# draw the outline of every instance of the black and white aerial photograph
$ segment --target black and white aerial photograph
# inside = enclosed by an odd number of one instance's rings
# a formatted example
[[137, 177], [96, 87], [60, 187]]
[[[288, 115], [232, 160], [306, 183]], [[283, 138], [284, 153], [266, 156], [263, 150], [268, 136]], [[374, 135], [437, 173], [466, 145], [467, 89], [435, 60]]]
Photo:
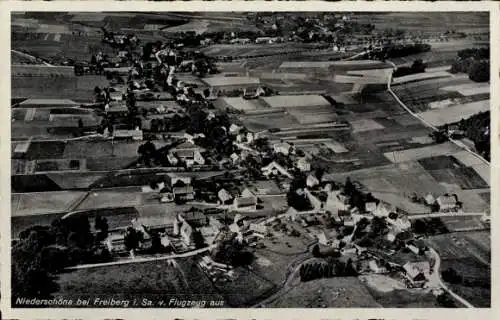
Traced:
[[10, 295], [3, 295], [14, 308], [404, 308], [491, 308], [490, 173], [490, 11], [474, 12], [214, 12], [55, 12], [12, 11], [10, 17], [11, 100]]

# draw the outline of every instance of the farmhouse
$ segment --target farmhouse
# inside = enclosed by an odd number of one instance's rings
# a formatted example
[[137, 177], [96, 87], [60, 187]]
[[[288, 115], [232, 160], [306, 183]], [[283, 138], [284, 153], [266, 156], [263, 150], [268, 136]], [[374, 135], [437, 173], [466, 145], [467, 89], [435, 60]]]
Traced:
[[263, 174], [267, 176], [274, 175], [274, 176], [278, 175], [282, 175], [288, 178], [293, 179], [293, 175], [287, 171], [284, 167], [273, 161], [268, 165], [262, 168], [262, 170]]
[[301, 157], [297, 162], [297, 167], [300, 171], [305, 172], [309, 172], [311, 169], [311, 165], [309, 161], [304, 157]]
[[172, 155], [181, 160], [185, 162], [188, 167], [192, 166], [196, 164], [201, 165], [205, 165], [205, 160], [201, 154], [205, 150], [190, 142], [187, 142], [173, 148], [169, 151]]
[[436, 200], [437, 205], [438, 203], [439, 209], [440, 211], [444, 212], [452, 210], [456, 208], [457, 206], [457, 201], [455, 197], [447, 195], [441, 195], [443, 196], [439, 196]]
[[247, 188], [242, 191], [242, 192], [240, 196], [235, 198], [234, 203], [235, 210], [236, 209], [247, 208], [251, 208], [255, 209], [257, 204], [258, 200], [256, 196], [252, 191]]
[[313, 188], [319, 185], [320, 182], [319, 181], [314, 175], [310, 174], [309, 174], [306, 179], [306, 184], [309, 188]]
[[281, 142], [279, 143], [275, 143], [273, 146], [273, 148], [274, 152], [279, 153], [280, 153], [286, 156], [290, 154], [291, 152], [292, 147], [289, 143], [285, 142]]
[[194, 188], [191, 186], [185, 186], [183, 187], [174, 187], [173, 189], [173, 193], [176, 199], [188, 201], [194, 199]]
[[416, 262], [408, 262], [403, 265], [403, 267], [409, 280], [418, 285], [419, 284], [423, 284], [426, 280], [428, 277], [430, 273], [430, 263], [427, 261], [418, 261]]

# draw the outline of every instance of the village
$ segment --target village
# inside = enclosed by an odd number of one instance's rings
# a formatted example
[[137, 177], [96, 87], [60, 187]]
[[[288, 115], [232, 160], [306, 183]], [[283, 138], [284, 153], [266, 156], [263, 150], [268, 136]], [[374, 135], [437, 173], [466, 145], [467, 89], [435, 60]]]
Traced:
[[[12, 112], [13, 245], [42, 229], [57, 240], [47, 247], [62, 257], [56, 269], [75, 273], [164, 261], [170, 269], [187, 270], [197, 268], [217, 288], [214, 294], [226, 297], [230, 306], [265, 306], [277, 304], [293, 281], [306, 282], [319, 279], [358, 277], [360, 284], [375, 288], [384, 276], [384, 285], [418, 295], [431, 295], [441, 304], [464, 303], [442, 282], [441, 257], [432, 245], [435, 236], [456, 231], [482, 232], [489, 229], [489, 204], [476, 199], [490, 187], [486, 167], [467, 134], [459, 120], [433, 124], [439, 129], [433, 132], [423, 121], [402, 109], [416, 100], [397, 100], [410, 92], [398, 88], [414, 83], [415, 74], [394, 77], [395, 70], [403, 70], [404, 62], [395, 67], [387, 59], [413, 49], [416, 55], [425, 57], [428, 64], [440, 64], [427, 52], [450, 41], [465, 42], [468, 37], [478, 41], [483, 35], [448, 31], [423, 37], [395, 31], [375, 41], [367, 38], [376, 26], [356, 22], [356, 15], [335, 15], [328, 19], [305, 19], [305, 26], [285, 35], [282, 18], [253, 17], [252, 24], [270, 26], [260, 33], [230, 32], [211, 37], [182, 32], [166, 41], [146, 35], [114, 33], [103, 27], [95, 31], [102, 38], [99, 50], [67, 66], [53, 67], [63, 74], [55, 76], [89, 80], [88, 99], [53, 98], [41, 94], [14, 102]], [[471, 103], [484, 101], [487, 90], [467, 79], [443, 74], [437, 65], [420, 74], [424, 82], [440, 77], [477, 90]], [[266, 284], [249, 299], [237, 300], [224, 290], [255, 280]], [[468, 174], [470, 186], [463, 187], [464, 181], [442, 183], [436, 171], [450, 168]], [[16, 66], [19, 77], [50, 68], [28, 64]], [[346, 40], [342, 31], [352, 28], [365, 35]], [[325, 55], [328, 61], [296, 61], [295, 54], [300, 58]], [[451, 161], [450, 167], [441, 167], [438, 161]], [[482, 103], [470, 115], [485, 110]], [[282, 49], [293, 42], [297, 50]], [[278, 64], [272, 59], [285, 55]], [[255, 53], [233, 53], [244, 49]], [[190, 260], [188, 269], [181, 266]]]

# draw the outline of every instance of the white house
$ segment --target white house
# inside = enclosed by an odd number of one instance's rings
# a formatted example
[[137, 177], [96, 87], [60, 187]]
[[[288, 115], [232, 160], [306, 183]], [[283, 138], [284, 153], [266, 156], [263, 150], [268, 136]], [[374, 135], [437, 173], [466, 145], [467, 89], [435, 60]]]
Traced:
[[276, 153], [280, 153], [286, 156], [290, 154], [291, 152], [292, 147], [289, 143], [285, 142], [279, 142], [281, 143], [276, 143], [273, 145], [273, 149]]
[[240, 160], [240, 156], [237, 154], [236, 153], [232, 153], [230, 157], [233, 164], [235, 164]]
[[304, 157], [301, 157], [297, 162], [297, 167], [300, 171], [305, 172], [309, 172], [311, 169], [311, 165], [309, 161]]
[[320, 182], [319, 181], [314, 175], [310, 174], [307, 177], [306, 181], [306, 185], [311, 188], [313, 188], [319, 185]]
[[256, 209], [256, 206], [258, 201], [257, 197], [252, 191], [247, 188], [242, 191], [242, 192], [240, 196], [235, 198], [234, 203], [235, 210], [236, 209], [247, 208], [251, 208]]
[[457, 203], [456, 198], [452, 196], [442, 195], [437, 198], [436, 201], [439, 206], [439, 210], [442, 211], [449, 211], [454, 209], [457, 207]]
[[222, 204], [226, 204], [233, 199], [232, 195], [226, 190], [224, 189], [220, 189], [217, 194], [219, 199], [221, 203]]
[[230, 125], [229, 129], [229, 133], [234, 135], [238, 134], [241, 130], [242, 128], [234, 123]]
[[168, 160], [170, 164], [174, 166], [178, 164], [178, 160], [175, 156], [174, 154], [170, 153], [168, 153], [167, 156], [167, 160]]

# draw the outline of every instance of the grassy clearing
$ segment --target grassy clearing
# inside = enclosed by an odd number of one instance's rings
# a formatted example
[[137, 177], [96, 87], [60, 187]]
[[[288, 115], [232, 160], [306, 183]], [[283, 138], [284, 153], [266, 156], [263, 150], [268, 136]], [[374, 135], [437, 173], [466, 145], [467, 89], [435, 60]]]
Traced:
[[299, 308], [297, 307], [312, 308], [324, 307], [331, 308], [372, 308], [381, 306], [372, 296], [363, 284], [357, 278], [353, 278], [335, 277], [337, 278], [320, 279], [307, 282], [302, 282], [284, 294], [265, 307], [276, 308]]
[[209, 282], [202, 281], [203, 275], [191, 259], [178, 260], [178, 267], [168, 265], [166, 261], [150, 262], [123, 265], [79, 270], [73, 272], [61, 274], [58, 281], [60, 288], [58, 295], [65, 297], [82, 297], [87, 296], [105, 298], [120, 298], [140, 300], [146, 298], [155, 300], [169, 296], [176, 297], [181, 300], [209, 298], [220, 300], [221, 298], [214, 290]]

